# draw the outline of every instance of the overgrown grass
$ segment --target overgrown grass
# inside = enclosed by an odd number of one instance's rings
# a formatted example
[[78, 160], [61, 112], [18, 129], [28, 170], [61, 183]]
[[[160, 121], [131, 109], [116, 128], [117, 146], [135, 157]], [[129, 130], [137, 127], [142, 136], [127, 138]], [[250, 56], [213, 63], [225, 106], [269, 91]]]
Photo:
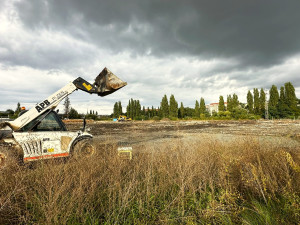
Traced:
[[223, 143], [204, 136], [202, 140], [194, 144], [175, 141], [155, 146], [142, 146], [134, 151], [134, 157], [131, 161], [119, 159], [111, 146], [98, 146], [98, 154], [92, 158], [83, 158], [71, 159], [65, 162], [52, 160], [40, 162], [30, 167], [26, 166], [19, 166], [13, 162], [0, 171], [0, 224], [181, 224], [297, 224], [300, 220], [300, 160], [299, 149], [279, 148], [271, 143], [261, 146], [257, 139], [248, 137]]

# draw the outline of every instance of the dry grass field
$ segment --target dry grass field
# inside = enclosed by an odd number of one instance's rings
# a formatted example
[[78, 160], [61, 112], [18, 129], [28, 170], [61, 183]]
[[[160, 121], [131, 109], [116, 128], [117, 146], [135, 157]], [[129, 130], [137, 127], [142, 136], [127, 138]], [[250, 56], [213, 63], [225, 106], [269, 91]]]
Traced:
[[[96, 136], [93, 140], [98, 152], [92, 158], [81, 157], [64, 160], [48, 160], [29, 165], [19, 165], [14, 161], [0, 171], [0, 224], [298, 224], [300, 220], [300, 164], [299, 123], [287, 122], [274, 124], [250, 121], [242, 122], [189, 122], [190, 129], [183, 124], [169, 121], [159, 123], [110, 123], [88, 124]], [[119, 141], [133, 146], [133, 160], [120, 159], [117, 155], [116, 149]], [[266, 133], [267, 128], [270, 132]]]

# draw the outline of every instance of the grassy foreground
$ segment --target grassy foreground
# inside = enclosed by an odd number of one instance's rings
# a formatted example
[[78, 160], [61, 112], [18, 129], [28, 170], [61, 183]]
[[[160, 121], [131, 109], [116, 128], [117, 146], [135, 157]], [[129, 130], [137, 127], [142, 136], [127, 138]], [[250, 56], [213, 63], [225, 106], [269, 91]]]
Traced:
[[14, 162], [0, 171], [0, 224], [180, 224], [297, 224], [300, 220], [300, 149], [278, 148], [271, 143], [260, 146], [258, 140], [253, 138], [236, 139], [229, 143], [223, 143], [207, 137], [195, 144], [187, 144], [177, 141], [158, 146], [145, 146], [138, 149], [140, 153], [135, 152], [133, 160], [129, 161], [119, 159], [109, 146], [98, 146], [98, 154], [92, 158], [71, 159], [66, 162], [46, 161], [35, 164], [31, 169], [26, 166], [18, 166]]

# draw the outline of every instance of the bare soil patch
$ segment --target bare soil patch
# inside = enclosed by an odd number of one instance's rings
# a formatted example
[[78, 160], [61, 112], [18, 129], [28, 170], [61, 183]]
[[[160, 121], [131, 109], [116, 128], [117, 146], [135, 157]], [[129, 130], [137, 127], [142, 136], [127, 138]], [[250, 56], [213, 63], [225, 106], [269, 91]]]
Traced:
[[[272, 142], [274, 141], [281, 145], [291, 145], [298, 146], [300, 139], [300, 121], [288, 120], [271, 120], [267, 121], [263, 120], [254, 121], [250, 120], [233, 121], [228, 121], [143, 121], [121, 122], [110, 122], [104, 121], [89, 122], [88, 125], [90, 132], [94, 135], [96, 140], [109, 140], [123, 142], [133, 144], [161, 143], [167, 141], [179, 139], [190, 142], [196, 141], [206, 135], [211, 136], [221, 141], [233, 140], [245, 136], [250, 136], [258, 139], [262, 142]], [[76, 123], [68, 123], [67, 126], [69, 130], [77, 130], [81, 128], [83, 124], [76, 121]]]

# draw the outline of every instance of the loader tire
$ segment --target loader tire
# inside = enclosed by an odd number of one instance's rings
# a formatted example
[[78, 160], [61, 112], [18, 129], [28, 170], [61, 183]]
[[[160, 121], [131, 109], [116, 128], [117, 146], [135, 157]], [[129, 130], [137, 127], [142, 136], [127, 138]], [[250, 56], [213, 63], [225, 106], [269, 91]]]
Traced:
[[84, 139], [79, 141], [75, 144], [75, 145], [73, 149], [72, 155], [76, 157], [90, 157], [95, 154], [95, 148], [92, 142], [92, 139]]

